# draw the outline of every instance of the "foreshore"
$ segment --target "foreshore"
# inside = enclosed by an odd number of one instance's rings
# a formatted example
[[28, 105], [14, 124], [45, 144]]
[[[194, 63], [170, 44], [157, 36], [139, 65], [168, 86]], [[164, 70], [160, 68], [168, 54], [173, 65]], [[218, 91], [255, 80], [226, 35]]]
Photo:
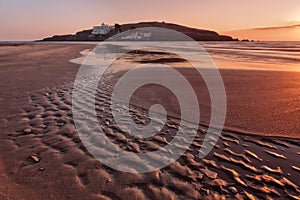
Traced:
[[[268, 199], [266, 197], [298, 199], [300, 192], [299, 178], [300, 168], [299, 122], [300, 104], [300, 72], [263, 71], [255, 70], [234, 70], [224, 69], [220, 70], [226, 90], [228, 107], [224, 131], [214, 150], [204, 159], [198, 159], [196, 153], [201, 145], [210, 117], [210, 101], [208, 92], [202, 79], [196, 78], [191, 68], [177, 68], [189, 81], [197, 94], [201, 116], [200, 121], [201, 127], [193, 144], [181, 158], [171, 165], [155, 172], [144, 174], [133, 174], [119, 172], [104, 165], [90, 155], [81, 142], [73, 123], [71, 94], [74, 81], [80, 65], [70, 62], [71, 59], [78, 58], [83, 50], [95, 48], [93, 44], [31, 44], [18, 45], [0, 45], [1, 122], [0, 151], [0, 197], [18, 199], [198, 199], [210, 199], [210, 197], [221, 197], [241, 199], [251, 198]], [[103, 106], [99, 111], [100, 125], [113, 142], [129, 151], [138, 152], [155, 150], [171, 141], [167, 133], [177, 131], [176, 119], [170, 117], [169, 124], [158, 136], [146, 141], [132, 141], [126, 138], [112, 122], [111, 115], [104, 117], [103, 113], [108, 113], [110, 94], [106, 91], [99, 95]], [[174, 116], [178, 115], [178, 104], [166, 90], [149, 85], [132, 98], [133, 110], [140, 116], [147, 118], [142, 112], [154, 102], [161, 102]], [[124, 71], [119, 71], [112, 76], [108, 85], [112, 88]], [[159, 97], [152, 91], [159, 91], [165, 96]]]

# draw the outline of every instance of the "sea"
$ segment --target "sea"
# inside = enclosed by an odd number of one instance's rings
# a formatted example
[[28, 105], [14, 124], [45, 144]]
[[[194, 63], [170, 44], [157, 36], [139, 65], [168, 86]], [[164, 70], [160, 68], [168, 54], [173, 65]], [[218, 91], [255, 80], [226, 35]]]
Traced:
[[219, 68], [228, 68], [245, 69], [266, 70], [293, 71], [300, 72], [300, 42], [201, 42], [200, 44], [205, 48], [213, 59], [217, 64]]
[[[200, 42], [198, 43], [208, 54], [212, 59], [217, 67], [221, 69], [230, 69], [253, 70], [289, 71], [296, 72], [300, 72], [300, 41], [282, 42], [278, 41], [272, 42], [250, 42], [232, 41], [228, 42], [218, 41], [214, 41], [210, 42]], [[138, 42], [140, 46], [161, 48], [159, 46], [167, 47], [172, 51], [177, 50], [174, 52], [186, 52], [193, 53], [199, 52], [199, 48], [195, 47], [194, 43], [181, 41], [179, 42]], [[134, 50], [137, 47], [136, 42], [118, 42], [118, 44], [128, 49]], [[80, 43], [91, 44], [101, 44], [103, 43], [91, 42], [66, 42], [69, 44], [76, 44]], [[63, 42], [54, 42], [58, 44]], [[152, 43], [156, 43], [153, 46]], [[195, 57], [197, 54], [194, 54]]]

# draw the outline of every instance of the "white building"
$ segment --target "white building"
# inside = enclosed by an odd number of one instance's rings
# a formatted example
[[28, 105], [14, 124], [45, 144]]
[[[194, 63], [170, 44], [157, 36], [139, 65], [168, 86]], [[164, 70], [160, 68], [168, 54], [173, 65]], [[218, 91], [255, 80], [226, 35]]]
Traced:
[[131, 34], [127, 36], [121, 37], [121, 39], [126, 40], [138, 40], [142, 39], [142, 36], [140, 35], [136, 32], [137, 33], [131, 33]]
[[147, 33], [143, 33], [143, 37], [146, 38], [150, 38], [151, 36], [151, 32]]
[[151, 36], [151, 32], [147, 33], [142, 33], [134, 32], [136, 33], [131, 33], [131, 34], [127, 36], [121, 37], [122, 40], [134, 40], [149, 39]]
[[114, 30], [115, 27], [114, 26], [110, 26], [106, 24], [102, 23], [101, 26], [94, 26], [93, 29], [92, 34], [95, 35], [105, 35], [109, 33], [110, 31]]

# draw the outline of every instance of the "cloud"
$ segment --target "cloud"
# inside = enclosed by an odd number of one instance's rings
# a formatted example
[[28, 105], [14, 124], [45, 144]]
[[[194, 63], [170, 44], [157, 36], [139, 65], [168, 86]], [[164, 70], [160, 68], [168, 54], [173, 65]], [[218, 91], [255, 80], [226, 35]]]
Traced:
[[297, 24], [293, 25], [284, 26], [270, 27], [264, 27], [258, 28], [248, 29], [251, 30], [274, 30], [285, 29], [289, 29], [300, 28], [300, 24]]
[[222, 32], [222, 34], [229, 35], [235, 38], [237, 38], [241, 39], [246, 38], [250, 40], [271, 41], [300, 41], [300, 37], [299, 33], [300, 27], [300, 23], [296, 22], [296, 23], [288, 25], [283, 26], [263, 27], [252, 28], [235, 30], [224, 32]]

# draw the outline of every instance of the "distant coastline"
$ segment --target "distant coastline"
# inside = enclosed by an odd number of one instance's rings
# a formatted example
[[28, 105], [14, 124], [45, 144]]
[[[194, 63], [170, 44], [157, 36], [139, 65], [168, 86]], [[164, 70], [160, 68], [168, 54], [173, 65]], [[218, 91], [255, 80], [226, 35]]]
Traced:
[[[104, 24], [100, 26], [96, 26], [92, 29], [80, 31], [74, 34], [60, 35], [55, 35], [38, 41], [103, 41], [119, 33], [137, 28], [154, 27], [165, 28], [177, 31], [182, 33], [188, 36], [197, 41], [238, 41], [238, 39], [235, 39], [230, 36], [225, 35], [221, 35], [214, 31], [198, 29], [170, 23], [160, 22], [141, 22], [137, 23], [133, 23], [120, 25], [119, 24], [115, 24], [112, 26]], [[124, 38], [124, 40], [168, 40], [168, 37], [155, 37], [155, 33], [151, 35], [151, 33], [145, 33], [139, 36], [137, 32], [135, 35], [129, 35], [128, 38]]]

